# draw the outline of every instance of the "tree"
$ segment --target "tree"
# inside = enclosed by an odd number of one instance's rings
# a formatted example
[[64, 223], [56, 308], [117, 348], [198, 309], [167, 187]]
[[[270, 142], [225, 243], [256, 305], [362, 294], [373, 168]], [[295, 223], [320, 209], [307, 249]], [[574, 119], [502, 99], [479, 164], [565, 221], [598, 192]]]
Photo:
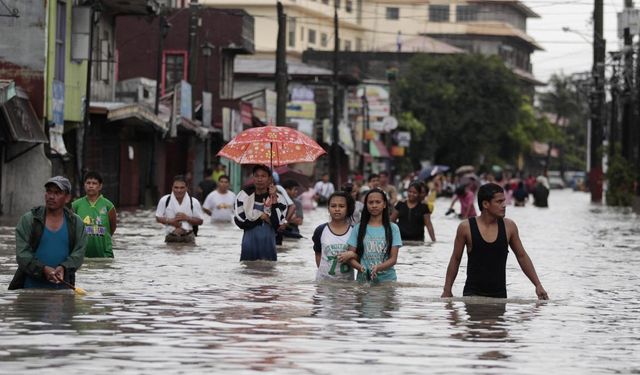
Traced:
[[[542, 111], [554, 115], [554, 124], [559, 134], [555, 143], [560, 150], [560, 170], [562, 174], [567, 169], [585, 170], [584, 156], [586, 152], [586, 104], [580, 94], [577, 82], [570, 77], [554, 74], [549, 81], [548, 90], [539, 94], [540, 107]], [[546, 168], [547, 170], [551, 163], [550, 157], [547, 157]], [[550, 141], [549, 150], [554, 146], [554, 142]]]
[[494, 163], [515, 158], [519, 147], [514, 140], [513, 129], [517, 127], [523, 101], [519, 88], [518, 80], [499, 58], [470, 54], [444, 56], [418, 56], [412, 60], [408, 71], [397, 85], [403, 111], [411, 112], [416, 119], [426, 127], [425, 136], [412, 140], [410, 156], [416, 164], [420, 160], [431, 159], [434, 163], [452, 165]]

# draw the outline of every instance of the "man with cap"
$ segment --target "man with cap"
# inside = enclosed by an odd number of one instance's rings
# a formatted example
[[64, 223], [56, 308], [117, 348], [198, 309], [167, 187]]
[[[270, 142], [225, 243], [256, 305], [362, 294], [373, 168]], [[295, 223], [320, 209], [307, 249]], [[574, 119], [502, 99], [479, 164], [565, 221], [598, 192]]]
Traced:
[[8, 289], [33, 288], [46, 288], [63, 289], [75, 284], [75, 272], [82, 266], [87, 240], [82, 219], [65, 206], [71, 201], [71, 184], [67, 178], [60, 176], [54, 176], [45, 183], [45, 205], [36, 207], [23, 215], [20, 219], [16, 228], [16, 256], [18, 268]]

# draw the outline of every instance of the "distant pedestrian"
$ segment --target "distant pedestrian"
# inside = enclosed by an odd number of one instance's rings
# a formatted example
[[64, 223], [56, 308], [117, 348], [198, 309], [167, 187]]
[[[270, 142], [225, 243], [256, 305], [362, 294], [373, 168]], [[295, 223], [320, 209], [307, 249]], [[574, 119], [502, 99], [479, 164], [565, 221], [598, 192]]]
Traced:
[[354, 212], [349, 219], [352, 226], [360, 222], [362, 211], [364, 207], [364, 203], [359, 199], [360, 195], [360, 186], [356, 183], [347, 183], [342, 187], [342, 191], [343, 191], [349, 194], [355, 202]]
[[235, 193], [229, 190], [230, 180], [229, 176], [225, 175], [221, 175], [218, 180], [216, 190], [212, 191], [206, 198], [202, 207], [204, 212], [211, 216], [211, 222], [222, 222], [230, 223], [233, 219], [235, 199], [236, 199]]
[[207, 168], [204, 172], [203, 179], [196, 188], [195, 196], [200, 202], [204, 204], [205, 200], [211, 192], [212, 192], [217, 188], [217, 184], [219, 177], [217, 179], [213, 180], [213, 169]]
[[457, 230], [453, 252], [448, 265], [442, 297], [452, 297], [452, 287], [457, 275], [465, 246], [468, 254], [467, 277], [463, 292], [463, 296], [480, 296], [500, 298], [507, 298], [506, 283], [506, 264], [509, 246], [514, 253], [522, 270], [534, 285], [536, 294], [539, 299], [548, 299], [547, 293], [542, 286], [532, 262], [524, 248], [520, 239], [517, 226], [512, 220], [505, 218], [506, 208], [503, 188], [496, 184], [490, 183], [480, 187], [478, 194], [478, 204], [481, 208], [481, 215], [476, 218], [470, 218], [460, 223]]
[[[360, 190], [359, 188], [360, 199], [358, 199], [364, 202], [364, 197], [368, 191], [374, 189], [379, 188], [380, 182], [379, 174], [373, 173], [368, 176], [367, 183], [366, 185], [361, 186]], [[385, 194], [386, 196], [386, 191]]]
[[289, 197], [293, 202], [293, 206], [288, 207], [287, 212], [287, 224], [282, 234], [285, 237], [298, 239], [302, 237], [300, 234], [299, 227], [303, 224], [304, 218], [304, 214], [303, 205], [299, 197], [299, 183], [294, 180], [290, 179], [283, 182], [282, 186]]
[[398, 201], [398, 193], [396, 187], [390, 181], [390, 177], [388, 171], [383, 171], [379, 173], [379, 188], [385, 192], [389, 201], [390, 206], [393, 207]]
[[301, 202], [302, 202], [302, 206], [304, 210], [313, 210], [316, 208], [317, 204], [315, 200], [315, 191], [311, 186], [310, 188], [303, 192], [299, 197]]
[[407, 190], [408, 196], [406, 200], [398, 202], [395, 206], [390, 217], [391, 222], [397, 222], [401, 235], [402, 241], [417, 241], [424, 242], [424, 229], [426, 228], [432, 243], [436, 241], [434, 229], [431, 220], [431, 212], [426, 204], [420, 201], [420, 191], [425, 188], [423, 184], [418, 182], [412, 182]]
[[71, 183], [67, 178], [60, 176], [54, 176], [45, 183], [45, 205], [36, 207], [23, 215], [20, 219], [15, 231], [16, 245], [16, 257], [18, 268], [10, 284], [9, 289], [34, 288], [43, 288], [64, 289], [69, 287], [64, 284], [75, 285], [75, 273], [83, 263], [87, 238], [81, 218], [64, 206], [71, 201]]
[[455, 203], [458, 201], [460, 202], [460, 214], [457, 216], [461, 219], [465, 219], [477, 216], [474, 204], [475, 193], [477, 185], [473, 182], [462, 185], [459, 185], [456, 189], [454, 193], [454, 197], [448, 210], [445, 215], [455, 212], [453, 208]]
[[[348, 263], [349, 259], [355, 258], [355, 252], [348, 252], [349, 247], [347, 243], [352, 231], [349, 218], [353, 214], [355, 203], [351, 196], [347, 192], [340, 191], [332, 194], [329, 199], [328, 204], [328, 209], [330, 217], [330, 221], [326, 223], [319, 225], [315, 230], [312, 238], [316, 264], [318, 268], [316, 277], [316, 281], [327, 280], [354, 281], [354, 276], [353, 268]], [[337, 257], [346, 253], [347, 257], [343, 257], [341, 261]]]
[[204, 216], [199, 201], [188, 194], [188, 186], [185, 176], [178, 175], [173, 178], [172, 190], [171, 194], [166, 195], [161, 198], [156, 209], [156, 221], [165, 226], [165, 242], [170, 243], [195, 243], [195, 237], [197, 234], [198, 226], [202, 224]]
[[519, 181], [517, 187], [513, 193], [513, 198], [515, 207], [516, 206], [521, 207], [525, 206], [526, 202], [527, 202], [529, 193], [528, 192], [526, 187], [523, 181]]
[[220, 163], [216, 163], [211, 177], [214, 182], [217, 182], [222, 175], [228, 175], [226, 171], [226, 167], [224, 164]]
[[537, 181], [536, 185], [533, 191], [533, 197], [534, 203], [533, 201], [534, 206], [539, 207], [548, 207], [548, 199], [550, 190], [549, 189], [549, 182], [545, 176], [538, 176], [536, 181]]
[[88, 237], [85, 256], [89, 258], [113, 258], [112, 241], [112, 237], [116, 230], [117, 226], [117, 217], [116, 210], [112, 202], [105, 198], [101, 193], [103, 185], [103, 179], [99, 173], [92, 171], [86, 173], [84, 177], [84, 188], [86, 195], [76, 200], [72, 204], [73, 211], [81, 217], [85, 226], [85, 231]]
[[316, 193], [315, 198], [319, 206], [320, 205], [326, 205], [330, 196], [335, 192], [335, 188], [332, 182], [329, 181], [329, 173], [325, 173], [321, 176], [321, 180], [316, 183], [314, 187], [315, 193]]

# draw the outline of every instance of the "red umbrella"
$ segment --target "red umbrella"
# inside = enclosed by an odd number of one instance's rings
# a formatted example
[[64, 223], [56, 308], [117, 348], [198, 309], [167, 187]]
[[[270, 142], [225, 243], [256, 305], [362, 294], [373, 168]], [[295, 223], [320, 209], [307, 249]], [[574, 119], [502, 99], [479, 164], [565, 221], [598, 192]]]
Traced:
[[220, 150], [217, 155], [230, 159], [240, 164], [262, 164], [274, 166], [280, 166], [292, 163], [305, 162], [312, 162], [326, 152], [315, 141], [306, 135], [294, 129], [280, 126], [265, 126], [246, 130], [240, 133]]

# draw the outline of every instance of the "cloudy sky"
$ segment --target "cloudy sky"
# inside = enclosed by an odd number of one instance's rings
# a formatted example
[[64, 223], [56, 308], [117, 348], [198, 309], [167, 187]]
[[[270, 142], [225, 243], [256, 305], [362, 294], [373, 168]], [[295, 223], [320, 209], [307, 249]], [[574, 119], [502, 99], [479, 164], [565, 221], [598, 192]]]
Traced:
[[[592, 63], [592, 48], [591, 43], [593, 32], [592, 24], [593, 0], [523, 0], [523, 2], [542, 17], [538, 19], [533, 18], [528, 21], [528, 33], [538, 41], [546, 50], [533, 53], [532, 61], [535, 77], [544, 82], [554, 73], [562, 72], [569, 74], [576, 72], [590, 71]], [[607, 41], [607, 52], [619, 50], [619, 42], [617, 38], [617, 13], [623, 9], [624, 0], [604, 0], [604, 36]], [[568, 27], [576, 32], [563, 32], [562, 27]]]

